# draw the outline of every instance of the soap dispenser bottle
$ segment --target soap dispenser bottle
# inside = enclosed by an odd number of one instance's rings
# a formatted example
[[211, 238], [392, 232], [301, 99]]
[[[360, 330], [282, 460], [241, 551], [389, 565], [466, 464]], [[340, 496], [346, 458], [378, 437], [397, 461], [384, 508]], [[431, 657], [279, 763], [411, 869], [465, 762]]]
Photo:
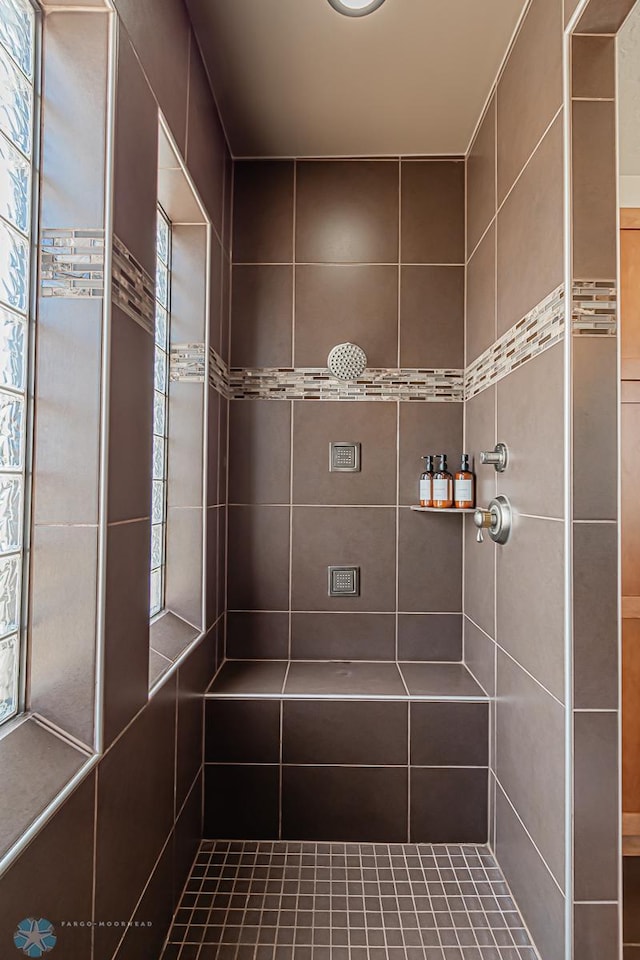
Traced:
[[434, 457], [431, 455], [421, 457], [425, 462], [425, 469], [420, 478], [419, 499], [420, 506], [425, 507], [433, 507], [433, 498], [432, 489], [434, 466], [433, 467]]
[[460, 469], [456, 472], [454, 480], [454, 507], [461, 509], [471, 509], [475, 506], [474, 476], [469, 467], [469, 454], [462, 454]]
[[432, 491], [433, 507], [440, 509], [452, 508], [453, 503], [453, 478], [447, 467], [447, 458], [445, 454], [437, 454], [438, 464], [437, 469], [433, 475]]

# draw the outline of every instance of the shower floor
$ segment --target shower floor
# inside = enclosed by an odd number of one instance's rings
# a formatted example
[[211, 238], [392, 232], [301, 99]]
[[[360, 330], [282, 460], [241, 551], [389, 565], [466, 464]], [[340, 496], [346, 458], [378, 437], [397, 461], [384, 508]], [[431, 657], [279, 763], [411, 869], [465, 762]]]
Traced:
[[534, 960], [538, 957], [495, 859], [485, 846], [299, 842], [280, 841], [260, 842], [203, 841], [201, 845], [178, 908], [161, 960], [382, 960], [387, 957], [402, 960]]

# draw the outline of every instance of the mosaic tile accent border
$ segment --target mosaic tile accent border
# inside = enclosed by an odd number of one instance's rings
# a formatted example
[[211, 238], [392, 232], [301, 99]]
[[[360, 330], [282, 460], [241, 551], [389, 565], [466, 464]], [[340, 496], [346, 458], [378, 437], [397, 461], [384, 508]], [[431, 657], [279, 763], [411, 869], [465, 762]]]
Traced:
[[104, 230], [100, 228], [92, 229], [43, 229], [40, 242], [40, 288], [43, 297], [73, 298], [101, 298], [104, 293], [104, 268], [105, 246]]
[[617, 286], [615, 281], [600, 281], [578, 280], [574, 282], [572, 296], [572, 335], [589, 336], [615, 336], [617, 331]]
[[112, 293], [113, 302], [133, 319], [148, 333], [153, 336], [155, 328], [155, 300], [154, 281], [119, 238], [113, 234]]
[[465, 399], [470, 399], [511, 373], [524, 363], [562, 340], [565, 327], [565, 309], [564, 284], [561, 284], [524, 317], [513, 326], [466, 368], [465, 375]]
[[204, 383], [206, 374], [205, 343], [186, 343], [172, 345], [170, 351], [169, 376], [170, 382], [189, 382]]
[[251, 398], [296, 400], [367, 400], [396, 401], [400, 400], [461, 402], [464, 398], [464, 371], [456, 369], [367, 369], [364, 374], [355, 381], [340, 381], [334, 378], [326, 368], [267, 368], [245, 369], [232, 368], [229, 376], [230, 394], [232, 399]]
[[221, 393], [225, 398], [229, 398], [230, 394], [229, 389], [229, 371], [225, 362], [211, 346], [209, 352], [209, 383], [211, 387]]

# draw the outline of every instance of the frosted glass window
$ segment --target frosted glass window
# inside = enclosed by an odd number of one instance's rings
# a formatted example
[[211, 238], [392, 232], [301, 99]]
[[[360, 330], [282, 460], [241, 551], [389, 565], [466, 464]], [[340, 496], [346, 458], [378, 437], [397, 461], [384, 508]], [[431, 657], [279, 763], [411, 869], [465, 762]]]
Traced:
[[167, 433], [168, 411], [170, 300], [171, 290], [171, 223], [162, 209], [158, 205], [156, 251], [156, 292], [154, 380], [152, 515], [150, 617], [156, 616], [164, 608], [166, 543], [167, 481]]
[[33, 179], [33, 138], [35, 103], [34, 83], [35, 65], [35, 11], [29, 0], [0, 0], [0, 723], [15, 715], [19, 708], [22, 597], [24, 530], [26, 428], [27, 424], [27, 373], [31, 262], [31, 230]]

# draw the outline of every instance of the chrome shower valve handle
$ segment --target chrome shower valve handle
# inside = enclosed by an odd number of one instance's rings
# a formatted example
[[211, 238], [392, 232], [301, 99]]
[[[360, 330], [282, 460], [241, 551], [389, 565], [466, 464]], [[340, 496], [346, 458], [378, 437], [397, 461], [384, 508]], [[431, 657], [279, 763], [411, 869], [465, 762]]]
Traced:
[[486, 530], [493, 541], [500, 544], [505, 544], [508, 540], [511, 532], [512, 522], [512, 511], [510, 503], [507, 497], [500, 495], [491, 501], [486, 509], [478, 508], [473, 515], [474, 523], [478, 529], [477, 542], [482, 543], [484, 539], [482, 531]]

